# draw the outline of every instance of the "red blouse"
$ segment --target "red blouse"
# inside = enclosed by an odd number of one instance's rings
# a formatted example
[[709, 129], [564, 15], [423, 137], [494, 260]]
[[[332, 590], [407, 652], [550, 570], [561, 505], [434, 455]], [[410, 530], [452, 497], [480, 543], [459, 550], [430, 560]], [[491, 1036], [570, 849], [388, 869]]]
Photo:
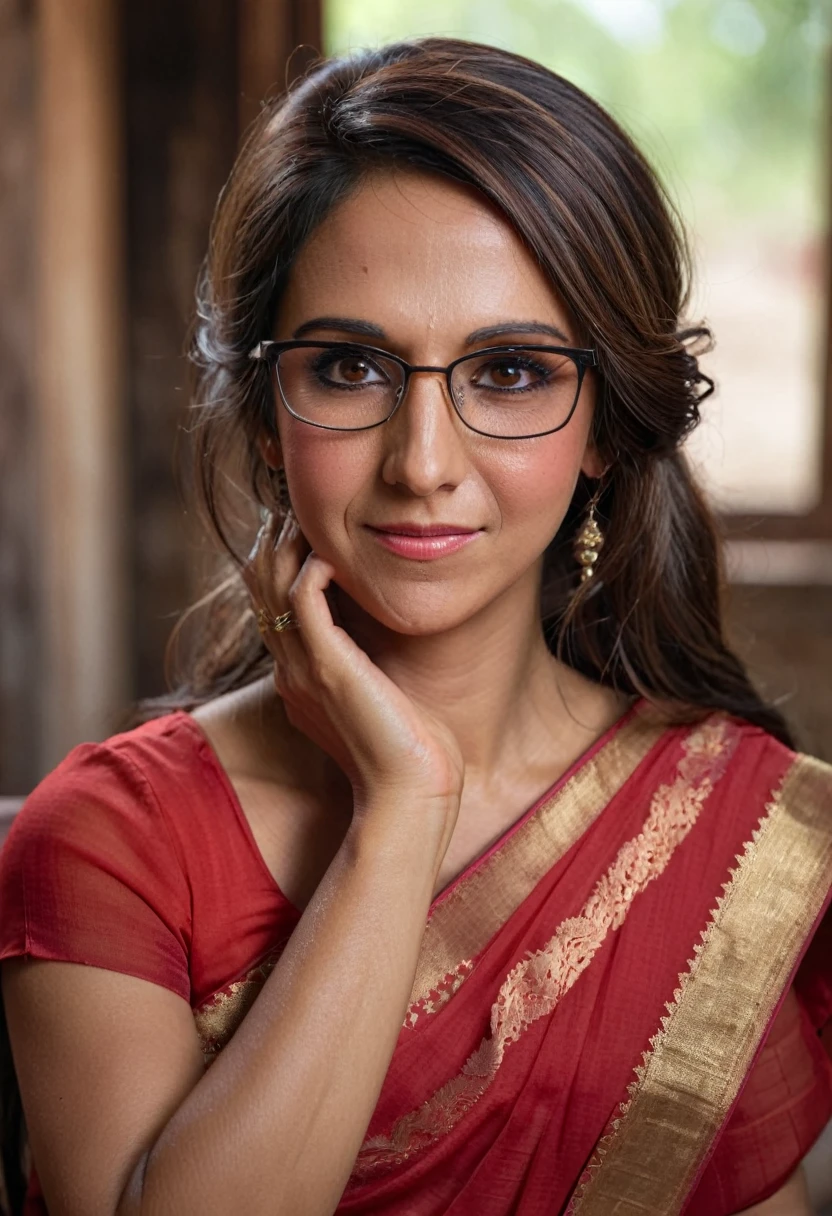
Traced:
[[[243, 976], [290, 935], [301, 915], [282, 893], [265, 864], [232, 786], [200, 727], [187, 713], [176, 712], [98, 744], [81, 744], [37, 787], [16, 819], [0, 856], [0, 959], [22, 956], [82, 963], [133, 975], [169, 988], [198, 1010], [214, 993]], [[703, 1216], [738, 1211], [763, 1197], [799, 1163], [832, 1115], [832, 1067], [804, 1006], [789, 993], [688, 1210]], [[34, 1183], [26, 1213], [46, 1212]]]

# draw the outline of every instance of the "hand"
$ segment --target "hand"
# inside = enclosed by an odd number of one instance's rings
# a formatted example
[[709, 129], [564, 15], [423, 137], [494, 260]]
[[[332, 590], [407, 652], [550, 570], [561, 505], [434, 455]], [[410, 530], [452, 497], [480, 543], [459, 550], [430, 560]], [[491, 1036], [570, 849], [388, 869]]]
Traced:
[[326, 592], [335, 572], [332, 566], [312, 551], [291, 511], [277, 536], [279, 520], [272, 514], [259, 532], [243, 574], [256, 609], [263, 609], [269, 620], [291, 608], [300, 627], [279, 632], [266, 628], [263, 638], [274, 659], [274, 681], [290, 722], [326, 751], [345, 773], [353, 786], [357, 808], [372, 801], [375, 806], [391, 794], [404, 795], [414, 807], [434, 806], [446, 823], [446, 848], [459, 806], [465, 767], [458, 744], [449, 729], [407, 696], [333, 620]]

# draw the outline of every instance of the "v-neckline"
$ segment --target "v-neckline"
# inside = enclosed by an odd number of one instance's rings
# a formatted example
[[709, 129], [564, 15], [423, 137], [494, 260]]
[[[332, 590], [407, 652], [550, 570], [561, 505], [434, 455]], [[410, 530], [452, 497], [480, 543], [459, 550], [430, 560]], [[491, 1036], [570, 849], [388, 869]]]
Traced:
[[[602, 751], [637, 711], [644, 698], [637, 698], [610, 726], [606, 728], [538, 798], [484, 850], [476, 856], [433, 897], [429, 911], [430, 916], [436, 907], [446, 899], [459, 884], [466, 880], [499, 851], [524, 824], [546, 803], [585, 765]], [[171, 715], [187, 725], [220, 785], [243, 833], [255, 861], [280, 899], [300, 918], [304, 911], [288, 898], [269, 867], [261, 850], [236, 790], [206, 731], [192, 714], [184, 710], [177, 710]]]

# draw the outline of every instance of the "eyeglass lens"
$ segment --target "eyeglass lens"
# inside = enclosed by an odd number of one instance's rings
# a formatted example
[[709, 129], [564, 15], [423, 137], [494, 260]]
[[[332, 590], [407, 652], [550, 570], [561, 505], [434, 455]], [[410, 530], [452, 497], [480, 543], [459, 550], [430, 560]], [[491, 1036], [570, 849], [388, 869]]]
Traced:
[[[568, 422], [577, 398], [581, 378], [579, 368], [569, 355], [517, 347], [506, 353], [474, 354], [457, 363], [452, 372], [451, 386], [455, 404], [464, 421], [473, 429], [495, 437], [525, 437], [554, 430]], [[287, 406], [297, 416], [316, 425], [347, 430], [370, 427], [384, 421], [394, 410], [404, 388], [405, 374], [400, 364], [357, 345], [338, 347], [294, 347], [280, 352], [276, 366], [278, 386]]]

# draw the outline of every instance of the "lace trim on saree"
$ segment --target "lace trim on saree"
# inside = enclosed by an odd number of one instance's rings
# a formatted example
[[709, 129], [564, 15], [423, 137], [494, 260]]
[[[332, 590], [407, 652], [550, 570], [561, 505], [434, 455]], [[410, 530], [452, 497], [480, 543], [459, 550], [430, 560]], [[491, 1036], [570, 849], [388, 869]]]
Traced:
[[435, 1014], [455, 995], [473, 970], [474, 966], [472, 959], [464, 959], [453, 970], [448, 972], [434, 989], [425, 996], [409, 1005], [403, 1025], [403, 1029], [412, 1029], [416, 1024], [420, 1016]]
[[490, 1030], [456, 1076], [440, 1088], [418, 1108], [397, 1119], [390, 1133], [369, 1137], [361, 1148], [352, 1177], [357, 1181], [400, 1164], [453, 1129], [489, 1088], [498, 1073], [506, 1050], [537, 1020], [552, 1013], [600, 948], [609, 933], [621, 927], [636, 896], [665, 870], [674, 852], [693, 827], [707, 798], [724, 772], [739, 735], [730, 720], [716, 714], [691, 731], [682, 744], [685, 753], [677, 765], [674, 781], [655, 790], [641, 833], [623, 844], [606, 874], [601, 877], [579, 915], [563, 921], [542, 949], [530, 953], [513, 968], [500, 988], [491, 1011]]

